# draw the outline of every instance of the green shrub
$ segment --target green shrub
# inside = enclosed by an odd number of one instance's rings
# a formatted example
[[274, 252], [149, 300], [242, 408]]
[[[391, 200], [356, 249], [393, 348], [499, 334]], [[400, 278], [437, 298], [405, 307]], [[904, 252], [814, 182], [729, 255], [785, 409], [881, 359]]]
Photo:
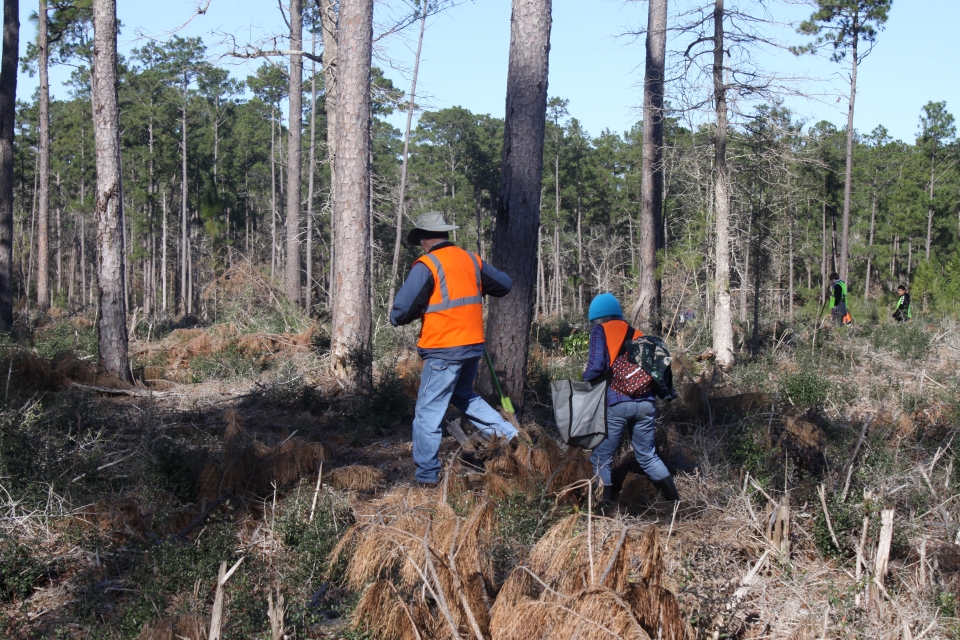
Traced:
[[390, 370], [382, 375], [375, 385], [372, 394], [359, 398], [348, 408], [346, 417], [351, 426], [351, 433], [354, 446], [363, 446], [379, 436], [409, 424], [413, 418], [416, 399], [408, 390], [403, 380], [394, 371]]
[[325, 565], [332, 550], [339, 540], [341, 534], [350, 526], [350, 513], [328, 495], [321, 497], [317, 504], [313, 520], [310, 519], [310, 507], [312, 503], [312, 486], [303, 495], [311, 496], [284, 513], [277, 521], [277, 533], [284, 546], [294, 560], [294, 567], [288, 578], [291, 583], [300, 585], [311, 591], [317, 578], [323, 575]]
[[207, 457], [206, 451], [189, 447], [167, 437], [162, 437], [152, 441], [149, 447], [152, 458], [152, 466], [157, 484], [161, 489], [172, 494], [184, 504], [195, 501], [198, 494], [200, 474]]
[[41, 357], [49, 359], [60, 353], [67, 352], [72, 352], [79, 357], [94, 356], [98, 353], [97, 333], [95, 325], [79, 327], [72, 322], [64, 319], [42, 329], [37, 332], [35, 340], [35, 349]]
[[0, 581], [0, 602], [7, 602], [11, 600], [22, 601], [32, 592], [33, 588], [44, 572], [44, 566], [30, 554], [30, 549], [15, 540], [4, 535], [0, 534]]
[[919, 360], [925, 358], [930, 349], [933, 337], [916, 321], [904, 323], [880, 325], [870, 334], [871, 344], [875, 349], [893, 352], [902, 359], [913, 360]]
[[831, 387], [831, 382], [812, 369], [805, 369], [798, 372], [784, 376], [781, 381], [781, 394], [791, 403], [800, 407], [818, 407], [823, 405], [827, 398]]

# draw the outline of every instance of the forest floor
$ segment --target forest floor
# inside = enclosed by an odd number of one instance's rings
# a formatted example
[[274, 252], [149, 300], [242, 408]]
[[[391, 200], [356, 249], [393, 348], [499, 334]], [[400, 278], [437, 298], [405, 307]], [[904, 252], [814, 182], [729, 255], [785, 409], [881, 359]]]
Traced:
[[645, 477], [630, 476], [616, 509], [601, 513], [586, 486], [591, 471], [582, 451], [565, 449], [557, 436], [548, 403], [550, 379], [570, 377], [582, 366], [582, 342], [565, 322], [545, 323], [536, 329], [523, 434], [518, 445], [486, 444], [483, 468], [467, 464], [454, 437], [443, 440], [444, 477], [435, 490], [415, 486], [409, 431], [420, 369], [410, 332], [377, 327], [375, 358], [377, 385], [371, 396], [349, 396], [327, 375], [322, 325], [278, 304], [269, 284], [250, 273], [235, 273], [222, 284], [217, 321], [136, 322], [132, 348], [135, 386], [98, 375], [91, 365], [95, 333], [89, 317], [55, 311], [45, 317], [22, 315], [0, 363], [6, 375], [0, 423], [0, 636], [14, 638], [206, 638], [213, 624], [225, 638], [910, 638], [959, 638], [960, 476], [953, 442], [960, 418], [960, 325], [948, 318], [895, 326], [865, 309], [857, 326], [820, 330], [813, 346], [812, 319], [779, 323], [726, 375], [715, 374], [700, 326], [672, 338], [680, 399], [658, 406], [658, 450], [676, 474], [681, 503], [662, 503]]

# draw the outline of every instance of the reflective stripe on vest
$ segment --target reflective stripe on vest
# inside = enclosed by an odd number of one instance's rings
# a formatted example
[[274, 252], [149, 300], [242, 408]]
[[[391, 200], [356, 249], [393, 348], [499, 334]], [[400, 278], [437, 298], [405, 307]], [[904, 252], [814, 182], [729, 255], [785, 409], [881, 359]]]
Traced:
[[430, 260], [435, 268], [439, 282], [434, 284], [439, 284], [441, 296], [441, 302], [436, 304], [429, 305], [424, 313], [429, 314], [457, 307], [473, 304], [482, 304], [482, 296], [478, 293], [482, 291], [481, 283], [480, 268], [477, 258], [472, 252], [466, 251], [473, 263], [478, 295], [451, 299], [449, 295], [445, 272], [442, 264], [438, 257], [428, 253], [424, 257]]
[[[610, 365], [612, 365], [619, 353], [625, 339], [629, 325], [623, 320], [615, 319], [601, 324], [605, 337]], [[638, 330], [634, 330], [634, 334], [630, 339], [635, 339], [642, 336], [642, 332]]]
[[434, 287], [423, 316], [418, 347], [424, 349], [437, 349], [480, 344], [484, 342], [481, 275], [482, 261], [472, 252], [450, 245], [438, 249], [416, 260], [431, 271]]

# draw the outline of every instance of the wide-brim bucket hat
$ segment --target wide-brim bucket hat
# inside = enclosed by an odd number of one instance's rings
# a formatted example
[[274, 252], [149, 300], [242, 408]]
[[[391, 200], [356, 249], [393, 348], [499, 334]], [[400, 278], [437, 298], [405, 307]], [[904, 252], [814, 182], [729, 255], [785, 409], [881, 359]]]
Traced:
[[407, 244], [417, 244], [416, 235], [418, 231], [437, 232], [445, 232], [459, 229], [458, 225], [451, 225], [446, 222], [441, 212], [427, 212], [422, 214], [416, 219], [414, 227], [407, 233]]

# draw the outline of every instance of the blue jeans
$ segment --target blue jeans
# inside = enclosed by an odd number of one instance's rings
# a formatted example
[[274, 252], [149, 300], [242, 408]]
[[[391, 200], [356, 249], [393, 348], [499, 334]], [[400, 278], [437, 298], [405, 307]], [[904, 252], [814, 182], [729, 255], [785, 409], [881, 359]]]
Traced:
[[512, 439], [518, 431], [472, 389], [477, 374], [480, 358], [475, 357], [462, 360], [424, 359], [413, 425], [413, 457], [417, 468], [416, 479], [421, 482], [438, 483], [441, 467], [438, 456], [441, 439], [441, 423], [448, 407], [451, 403], [469, 419], [484, 434]]
[[643, 470], [652, 481], [658, 481], [670, 475], [662, 460], [657, 456], [655, 448], [655, 423], [656, 409], [653, 400], [620, 402], [607, 408], [607, 437], [594, 450], [590, 457], [594, 471], [601, 479], [604, 486], [611, 485], [611, 468], [615, 455], [626, 430], [632, 427], [632, 447], [637, 460]]

